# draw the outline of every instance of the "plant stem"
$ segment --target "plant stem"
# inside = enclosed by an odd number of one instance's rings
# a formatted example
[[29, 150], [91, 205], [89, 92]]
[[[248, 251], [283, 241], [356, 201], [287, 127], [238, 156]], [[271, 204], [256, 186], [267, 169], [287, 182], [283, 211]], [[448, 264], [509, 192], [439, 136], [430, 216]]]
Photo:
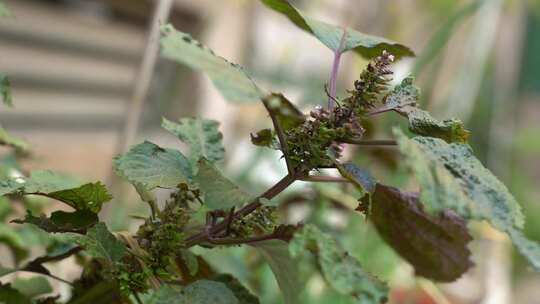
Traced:
[[345, 140], [340, 140], [340, 142], [348, 144], [351, 144], [363, 146], [396, 146], [397, 142], [394, 140], [361, 140], [347, 139], [343, 139]]
[[331, 114], [335, 105], [335, 100], [337, 88], [337, 79], [339, 68], [342, 52], [346, 38], [347, 33], [346, 29], [343, 29], [343, 34], [341, 38], [339, 48], [334, 51], [334, 58], [332, 70], [330, 77], [329, 95], [328, 104], [328, 109]]
[[289, 151], [288, 146], [284, 132], [282, 127], [279, 121], [274, 113], [268, 104], [268, 101], [265, 99], [263, 99], [263, 103], [266, 109], [269, 114], [278, 137], [280, 144], [281, 149], [284, 155], [284, 157], [286, 161], [287, 168], [289, 175], [293, 175], [294, 173], [294, 169], [290, 160], [288, 156], [289, 155]]
[[209, 238], [207, 241], [212, 244], [219, 245], [236, 245], [253, 243], [272, 239], [276, 239], [278, 237], [273, 233], [270, 234], [253, 237], [245, 238], [237, 238], [219, 239], [215, 239]]
[[[252, 201], [232, 215], [232, 220], [241, 218], [251, 213], [261, 206], [260, 200], [261, 198], [272, 199], [288, 187], [295, 181], [301, 177], [301, 173], [297, 173], [293, 175], [288, 174], [273, 186]], [[185, 246], [188, 248], [210, 239], [211, 236], [226, 229], [227, 229], [227, 221], [221, 221], [221, 222], [207, 230], [202, 231], [185, 239]]]
[[309, 182], [332, 182], [343, 183], [347, 183], [350, 181], [346, 179], [341, 177], [327, 176], [320, 176], [316, 175], [314, 176], [310, 176], [299, 178], [299, 180]]

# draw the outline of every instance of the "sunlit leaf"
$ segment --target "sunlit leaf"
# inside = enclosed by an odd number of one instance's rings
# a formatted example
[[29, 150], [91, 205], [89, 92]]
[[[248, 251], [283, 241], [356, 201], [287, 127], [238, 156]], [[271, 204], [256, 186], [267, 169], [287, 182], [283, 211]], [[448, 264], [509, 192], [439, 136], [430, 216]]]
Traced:
[[182, 183], [189, 183], [192, 179], [192, 169], [189, 160], [178, 150], [162, 148], [155, 144], [145, 141], [146, 142], [133, 146], [127, 153], [115, 157], [114, 162], [114, 168], [117, 174], [133, 184], [143, 186], [149, 190], [157, 187], [168, 188], [173, 188]]
[[115, 236], [109, 231], [104, 223], [100, 222], [89, 229], [85, 235], [73, 235], [73, 240], [85, 249], [86, 253], [95, 258], [103, 259], [107, 261], [111, 264], [120, 260], [126, 252], [126, 248], [124, 244], [115, 238]]
[[50, 171], [33, 171], [30, 176], [25, 182], [22, 194], [33, 194], [46, 196], [63, 202], [77, 210], [88, 210], [97, 213], [101, 210], [102, 204], [112, 199], [106, 188], [101, 182], [89, 183], [85, 183], [70, 176], [57, 173]]
[[349, 295], [355, 299], [356, 303], [369, 303], [378, 304], [387, 301], [388, 286], [365, 271], [358, 261], [339, 246], [334, 237], [321, 231], [313, 225], [306, 225], [297, 235], [296, 233], [289, 246], [290, 255], [301, 263], [302, 260], [315, 261], [316, 265], [327, 282], [333, 289], [340, 293]]
[[383, 50], [387, 50], [395, 56], [399, 58], [405, 56], [414, 56], [414, 52], [407, 47], [396, 42], [383, 38], [362, 33], [350, 28], [346, 28], [346, 38], [342, 49], [340, 49], [340, 44], [343, 33], [343, 27], [328, 24], [308, 17], [294, 7], [287, 0], [261, 0], [266, 6], [284, 15], [298, 27], [313, 35], [320, 41], [329, 48], [334, 51], [340, 50], [342, 52], [353, 50], [364, 57], [368, 58], [372, 58], [381, 54]]
[[162, 26], [161, 30], [162, 34], [161, 43], [162, 55], [167, 58], [204, 72], [208, 75], [214, 84], [227, 100], [234, 102], [250, 103], [259, 102], [266, 94], [254, 83], [243, 69], [239, 65], [228, 62], [227, 60], [214, 54], [212, 50], [203, 45], [188, 34], [175, 30], [171, 24]]
[[45, 231], [52, 233], [66, 232], [85, 233], [87, 229], [98, 222], [98, 215], [88, 210], [78, 210], [74, 212], [56, 211], [52, 213], [50, 217], [47, 217], [43, 214], [38, 217], [34, 216], [28, 211], [24, 219], [13, 220], [12, 222], [20, 224], [27, 223], [35, 225]]
[[399, 130], [395, 128], [394, 132], [401, 152], [405, 158], [405, 163], [414, 173], [421, 188], [420, 200], [431, 214], [437, 214], [446, 209], [452, 209], [467, 220], [486, 220], [497, 229], [508, 233], [518, 249], [531, 263], [536, 269], [540, 271], [540, 253], [535, 249], [540, 249], [534, 242], [526, 240], [522, 233], [524, 218], [519, 205], [503, 183], [498, 180], [473, 154], [469, 145], [456, 143], [448, 143], [438, 138], [426, 137], [416, 137], [409, 139]]
[[204, 195], [204, 203], [210, 210], [229, 209], [234, 206], [241, 206], [251, 201], [252, 197], [243, 191], [236, 185], [228, 179], [222, 175], [218, 169], [205, 159], [203, 158], [198, 163], [198, 172], [195, 178], [195, 180], [198, 184], [201, 191]]
[[287, 242], [280, 240], [267, 240], [250, 244], [251, 246], [255, 247], [269, 265], [273, 272], [283, 297], [285, 304], [291, 304], [300, 303], [300, 291], [303, 291], [304, 284], [300, 279], [297, 264], [290, 255]]
[[425, 213], [421, 204], [418, 199], [418, 193], [407, 193], [399, 191], [399, 189], [383, 185], [377, 184], [376, 189], [371, 198], [371, 210], [370, 217], [382, 238], [390, 245], [406, 260], [413, 265], [416, 274], [435, 280], [448, 282], [453, 281], [460, 277], [472, 264], [469, 258], [471, 253], [467, 247], [468, 242], [472, 239], [468, 232], [465, 221], [452, 211], [447, 210], [437, 216]]
[[190, 153], [189, 157], [193, 165], [196, 164], [199, 159], [203, 157], [212, 163], [223, 160], [225, 154], [225, 150], [222, 141], [223, 136], [219, 130], [219, 123], [213, 120], [186, 118], [180, 119], [178, 123], [163, 118], [162, 125], [163, 128], [175, 135], [182, 141], [189, 145], [190, 149]]

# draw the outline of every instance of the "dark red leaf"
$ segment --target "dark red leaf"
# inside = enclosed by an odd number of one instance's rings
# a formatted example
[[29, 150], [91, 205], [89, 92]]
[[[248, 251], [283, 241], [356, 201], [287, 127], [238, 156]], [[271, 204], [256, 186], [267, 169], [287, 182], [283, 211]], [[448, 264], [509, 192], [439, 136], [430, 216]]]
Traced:
[[453, 281], [460, 277], [473, 264], [470, 260], [470, 252], [467, 245], [472, 238], [469, 234], [464, 220], [452, 211], [445, 211], [438, 216], [428, 215], [423, 209], [418, 197], [418, 193], [411, 193], [401, 192], [399, 189], [383, 185], [377, 184], [376, 189], [372, 196], [371, 219], [382, 238], [407, 261], [412, 264], [417, 275], [443, 282]]

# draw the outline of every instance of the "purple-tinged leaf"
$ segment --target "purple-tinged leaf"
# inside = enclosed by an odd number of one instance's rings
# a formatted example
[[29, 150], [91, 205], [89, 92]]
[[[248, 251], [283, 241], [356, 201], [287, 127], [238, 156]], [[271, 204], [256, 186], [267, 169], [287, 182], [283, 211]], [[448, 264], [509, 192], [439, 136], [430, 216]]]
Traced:
[[401, 192], [399, 189], [383, 185], [377, 184], [376, 189], [371, 198], [371, 219], [382, 238], [407, 261], [413, 265], [416, 275], [443, 282], [448, 282], [456, 280], [471, 267], [473, 263], [469, 260], [471, 252], [466, 246], [472, 238], [469, 234], [464, 220], [455, 213], [449, 210], [445, 210], [438, 216], [430, 215], [424, 212], [417, 193], [411, 193]]

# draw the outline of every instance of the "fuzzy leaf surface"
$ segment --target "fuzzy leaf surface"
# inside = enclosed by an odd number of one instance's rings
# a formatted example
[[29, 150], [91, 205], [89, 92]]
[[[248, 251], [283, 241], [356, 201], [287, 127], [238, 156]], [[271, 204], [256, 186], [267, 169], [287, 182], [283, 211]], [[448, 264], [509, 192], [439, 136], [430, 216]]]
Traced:
[[378, 184], [371, 198], [371, 210], [370, 217], [382, 238], [407, 261], [413, 265], [416, 274], [431, 279], [444, 282], [451, 282], [460, 277], [472, 264], [470, 260], [470, 250], [466, 247], [472, 238], [469, 234], [464, 220], [452, 211], [446, 210], [438, 216], [426, 214], [418, 198], [418, 193], [405, 193], [396, 188]]
[[218, 169], [207, 160], [203, 158], [198, 163], [198, 172], [194, 180], [199, 184], [199, 188], [204, 195], [204, 204], [211, 210], [217, 210], [221, 209], [226, 210], [234, 206], [239, 207], [251, 201], [252, 197], [243, 191], [236, 185], [224, 176], [221, 173]]
[[89, 255], [95, 258], [100, 258], [105, 260], [112, 264], [119, 261], [122, 258], [126, 251], [125, 245], [121, 242], [109, 231], [104, 223], [100, 222], [88, 230], [86, 235], [73, 235], [74, 241], [84, 248]]
[[449, 119], [440, 121], [431, 116], [429, 112], [416, 108], [420, 97], [420, 89], [413, 84], [415, 77], [409, 76], [393, 89], [384, 99], [386, 108], [391, 109], [407, 117], [409, 124], [409, 130], [418, 135], [440, 138], [450, 143], [454, 142], [461, 143], [466, 143], [470, 134], [461, 121], [457, 119]]
[[169, 188], [173, 188], [182, 183], [189, 183], [192, 179], [192, 168], [190, 162], [180, 151], [166, 148], [162, 148], [151, 142], [146, 141], [142, 143], [134, 146], [126, 153], [115, 157], [114, 162], [114, 168], [117, 174], [136, 186], [142, 186], [150, 190], [158, 187]]
[[342, 176], [350, 181], [364, 192], [371, 193], [375, 192], [376, 183], [375, 179], [370, 172], [352, 163], [346, 163], [342, 164], [338, 164], [338, 169]]
[[467, 220], [485, 220], [498, 230], [508, 233], [518, 251], [526, 257], [536, 270], [540, 270], [540, 246], [526, 238], [523, 234], [524, 217], [519, 205], [503, 183], [498, 180], [474, 155], [469, 145], [456, 143], [448, 143], [441, 139], [429, 137], [416, 137], [409, 139], [399, 130], [395, 128], [394, 132], [401, 152], [405, 158], [405, 163], [414, 173], [421, 188], [420, 200], [431, 214], [437, 214], [446, 209], [452, 209]]
[[72, 232], [77, 233], [85, 233], [87, 229], [99, 221], [97, 214], [87, 210], [78, 210], [74, 212], [56, 211], [52, 213], [50, 217], [46, 217], [45, 215], [40, 215], [39, 217], [33, 216], [28, 210], [24, 219], [13, 220], [13, 222], [18, 224], [29, 223], [37, 226], [43, 230], [52, 233]]
[[338, 292], [343, 294], [350, 295], [358, 303], [370, 303], [377, 304], [387, 302], [388, 287], [386, 284], [365, 271], [359, 262], [338, 245], [334, 237], [323, 232], [313, 225], [307, 225], [298, 233], [296, 233], [289, 246], [290, 255], [300, 262], [305, 261], [314, 261], [317, 269], [320, 269], [321, 273], [329, 285]]
[[283, 295], [284, 304], [291, 304], [300, 303], [300, 291], [304, 289], [304, 284], [300, 278], [298, 266], [291, 256], [288, 249], [289, 245], [287, 242], [280, 240], [268, 240], [249, 244], [252, 246], [261, 254], [270, 267], [275, 277], [280, 290]]
[[213, 163], [223, 160], [225, 155], [225, 150], [222, 141], [223, 136], [219, 129], [219, 123], [213, 120], [186, 118], [180, 119], [178, 123], [163, 118], [162, 127], [179, 138], [183, 142], [190, 146], [190, 153], [189, 157], [193, 165], [202, 157]]
[[352, 50], [366, 58], [372, 58], [381, 54], [383, 50], [387, 50], [398, 58], [406, 56], [414, 56], [414, 52], [407, 47], [396, 42], [380, 37], [370, 35], [359, 32], [353, 29], [347, 28], [347, 35], [342, 49], [339, 48], [342, 35], [343, 35], [343, 28], [313, 19], [308, 17], [294, 7], [286, 0], [261, 0], [263, 4], [271, 9], [284, 15], [299, 28], [311, 34], [331, 50], [344, 52]]
[[143, 297], [143, 304], [206, 304], [210, 303], [217, 304], [241, 304], [234, 295], [232, 291], [228, 289], [224, 283], [206, 280], [199, 280], [189, 285], [182, 289], [168, 285], [163, 285], [157, 290]]
[[434, 118], [426, 111], [416, 108], [408, 113], [409, 125], [409, 130], [414, 133], [419, 135], [440, 138], [449, 143], [455, 142], [458, 143], [467, 143], [470, 133], [469, 131], [465, 129], [462, 121], [457, 119], [448, 119], [441, 121]]
[[208, 75], [216, 87], [226, 99], [233, 102], [248, 103], [252, 103], [259, 102], [266, 94], [257, 86], [240, 66], [229, 62], [225, 59], [214, 54], [212, 50], [203, 45], [188, 34], [175, 30], [171, 24], [162, 26], [161, 30], [162, 34], [161, 42], [161, 52], [162, 56], [188, 66], [194, 69], [203, 71]]

